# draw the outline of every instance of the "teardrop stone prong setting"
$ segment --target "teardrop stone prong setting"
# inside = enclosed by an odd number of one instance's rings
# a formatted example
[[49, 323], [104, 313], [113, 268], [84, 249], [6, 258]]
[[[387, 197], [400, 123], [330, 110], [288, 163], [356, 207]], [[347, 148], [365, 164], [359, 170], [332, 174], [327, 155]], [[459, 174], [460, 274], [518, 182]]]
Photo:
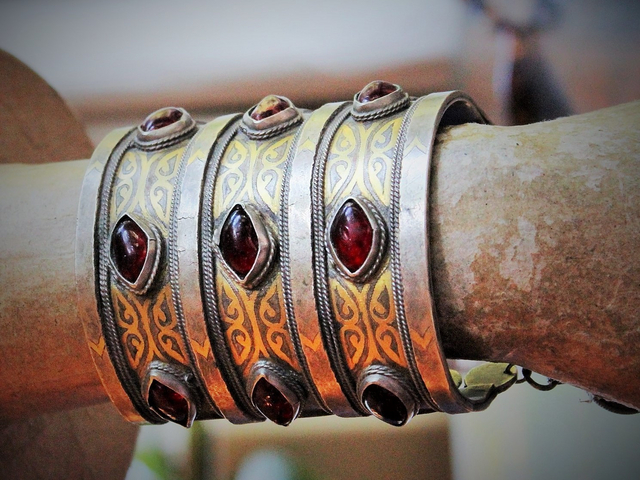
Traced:
[[301, 410], [303, 391], [295, 377], [295, 373], [267, 360], [261, 360], [254, 365], [250, 374], [247, 386], [247, 392], [253, 404], [267, 419], [281, 426], [287, 426], [296, 419]]
[[394, 426], [401, 426], [407, 423], [408, 417], [408, 412], [406, 407], [398, 397], [390, 391], [376, 384], [372, 384], [365, 389], [362, 396], [362, 401], [365, 406], [373, 415], [387, 423]]
[[268, 381], [265, 377], [261, 377], [254, 386], [251, 397], [253, 404], [266, 418], [279, 425], [284, 426], [288, 426], [295, 418], [299, 409], [299, 405], [295, 405], [296, 401], [292, 402], [275, 385]]

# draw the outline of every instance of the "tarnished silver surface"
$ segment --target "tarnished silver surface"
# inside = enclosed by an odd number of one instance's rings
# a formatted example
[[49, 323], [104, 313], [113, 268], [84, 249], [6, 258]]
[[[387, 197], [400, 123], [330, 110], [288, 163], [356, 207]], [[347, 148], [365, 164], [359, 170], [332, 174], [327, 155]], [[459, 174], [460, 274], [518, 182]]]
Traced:
[[216, 141], [239, 116], [233, 114], [217, 118], [203, 127], [194, 137], [187, 152], [180, 199], [174, 219], [175, 251], [176, 265], [171, 279], [175, 283], [174, 290], [180, 292], [180, 300], [175, 302], [184, 319], [185, 332], [193, 354], [193, 360], [211, 398], [224, 417], [235, 423], [240, 423], [247, 420], [238, 410], [234, 400], [225, 383], [215, 357], [207, 330], [202, 297], [203, 286], [200, 264], [199, 232], [201, 203], [206, 196], [203, 190], [204, 173], [211, 156], [211, 152]]
[[431, 397], [438, 408], [448, 413], [461, 413], [480, 408], [489, 398], [472, 401], [461, 395], [451, 375], [439, 341], [431, 284], [429, 237], [429, 194], [431, 157], [434, 139], [440, 122], [449, 108], [452, 115], [449, 124], [485, 121], [483, 116], [466, 96], [459, 92], [447, 92], [428, 95], [418, 100], [406, 133], [400, 177], [398, 224], [399, 264], [403, 296], [398, 308], [403, 310], [410, 330], [418, 370]]
[[291, 181], [286, 204], [288, 223], [283, 226], [288, 235], [289, 263], [288, 267], [290, 278], [291, 300], [292, 308], [291, 317], [295, 319], [297, 332], [306, 358], [310, 375], [323, 401], [332, 413], [343, 416], [354, 416], [358, 415], [349, 404], [336, 380], [322, 336], [318, 321], [314, 285], [312, 225], [311, 219], [312, 213], [310, 190], [317, 147], [322, 137], [326, 124], [345, 109], [344, 103], [332, 103], [324, 106], [314, 112], [303, 125], [290, 166], [290, 177], [296, 181]]
[[233, 122], [218, 139], [210, 154], [202, 184], [203, 192], [203, 200], [201, 205], [198, 234], [198, 243], [200, 250], [200, 265], [205, 321], [211, 344], [216, 360], [222, 373], [222, 377], [234, 401], [234, 407], [230, 407], [225, 413], [226, 418], [235, 423], [244, 423], [262, 421], [262, 415], [251, 403], [244, 389], [241, 378], [234, 367], [233, 361], [225, 340], [224, 329], [219, 311], [219, 299], [216, 289], [216, 283], [213, 214], [213, 208], [214, 188], [219, 170], [221, 160], [226, 150], [239, 128], [239, 116]]
[[79, 204], [76, 238], [76, 278], [78, 311], [82, 319], [89, 348], [98, 373], [108, 395], [113, 403], [127, 420], [138, 423], [144, 422], [144, 418], [135, 409], [122, 385], [112, 364], [108, 354], [96, 297], [96, 276], [94, 256], [97, 247], [94, 234], [98, 204], [98, 194], [107, 160], [111, 152], [130, 132], [131, 128], [120, 128], [108, 134], [95, 150], [84, 178]]
[[[194, 137], [157, 145], [158, 149], [139, 149], [135, 130], [114, 132], [96, 151], [96, 160], [87, 173], [86, 197], [100, 193], [81, 208], [78, 249], [78, 287], [89, 343], [105, 386], [117, 406], [129, 420], [157, 422], [167, 418], [189, 426], [193, 420], [223, 416], [234, 423], [263, 421], [265, 416], [282, 425], [291, 421], [260, 409], [273, 400], [255, 398], [257, 382], [264, 380], [289, 404], [293, 417], [329, 413], [347, 417], [372, 414], [393, 425], [402, 426], [416, 414], [439, 410], [452, 413], [484, 409], [495, 395], [514, 383], [511, 369], [487, 366], [472, 374], [466, 383], [454, 372], [450, 372], [439, 341], [430, 281], [429, 220], [429, 171], [434, 138], [440, 125], [485, 121], [483, 114], [460, 92], [429, 95], [412, 101], [400, 88], [394, 92], [354, 107], [349, 103], [328, 104], [306, 116], [298, 130], [288, 130], [304, 117], [292, 106], [252, 125], [248, 114], [223, 116], [203, 126], [194, 126]], [[108, 256], [114, 224], [126, 215], [137, 223], [149, 239], [148, 256], [137, 283], [125, 282]], [[331, 241], [331, 228], [345, 202], [357, 204], [371, 230], [371, 245], [354, 272], [344, 266]], [[233, 251], [220, 249], [220, 234], [232, 211], [240, 207], [251, 223], [257, 253], [250, 271], [241, 278], [231, 267]], [[188, 415], [174, 418], [150, 403], [149, 390], [153, 378], [183, 396], [189, 406]], [[385, 418], [384, 398], [388, 401], [395, 418]], [[171, 124], [157, 140], [174, 138]], [[94, 278], [98, 280], [97, 301], [91, 299]]]
[[325, 242], [325, 233], [327, 226], [325, 208], [325, 171], [329, 153], [336, 132], [351, 112], [345, 108], [327, 123], [323, 136], [317, 145], [311, 179], [311, 215], [313, 255], [312, 260], [314, 295], [322, 335], [331, 365], [337, 381], [343, 393], [352, 409], [361, 415], [366, 414], [366, 410], [358, 398], [354, 383], [347, 366], [342, 350], [336, 322], [330, 299], [328, 254]]

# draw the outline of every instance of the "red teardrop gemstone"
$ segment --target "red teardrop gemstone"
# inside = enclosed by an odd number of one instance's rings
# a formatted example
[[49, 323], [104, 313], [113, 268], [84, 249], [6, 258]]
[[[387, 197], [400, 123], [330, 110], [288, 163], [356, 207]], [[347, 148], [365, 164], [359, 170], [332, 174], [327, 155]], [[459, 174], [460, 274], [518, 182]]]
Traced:
[[236, 205], [229, 214], [221, 230], [219, 246], [222, 255], [225, 261], [234, 272], [242, 279], [244, 279], [253, 266], [257, 257], [259, 249], [258, 237], [250, 217], [241, 205]]
[[168, 126], [180, 120], [183, 114], [178, 108], [168, 107], [153, 113], [146, 118], [142, 124], [141, 127], [143, 131], [148, 132]]
[[358, 101], [361, 103], [365, 103], [370, 102], [377, 99], [385, 96], [397, 90], [397, 86], [388, 82], [382, 81], [373, 81], [363, 88], [358, 95]]
[[356, 202], [352, 200], [348, 200], [342, 206], [335, 217], [331, 226], [330, 233], [330, 240], [337, 256], [341, 263], [352, 273], [356, 272], [365, 262], [371, 250], [373, 242], [373, 228], [366, 214], [360, 205]]
[[255, 121], [259, 121], [272, 116], [288, 108], [291, 104], [286, 100], [275, 95], [268, 95], [259, 102], [250, 113], [250, 117]]
[[149, 386], [148, 399], [149, 405], [156, 411], [162, 414], [174, 422], [181, 424], [186, 425], [189, 414], [189, 407], [187, 399], [182, 395], [171, 388], [154, 379]]
[[287, 426], [293, 421], [295, 412], [294, 407], [278, 389], [264, 378], [260, 378], [254, 387], [252, 394], [252, 400], [254, 404], [268, 419], [281, 426]]
[[402, 401], [394, 394], [388, 390], [376, 384], [372, 384], [366, 387], [362, 395], [362, 400], [366, 408], [373, 414], [390, 425], [397, 426], [403, 426], [408, 420], [408, 414], [407, 409]]
[[110, 249], [111, 257], [118, 271], [125, 279], [131, 283], [135, 283], [142, 271], [146, 259], [148, 248], [148, 237], [137, 223], [127, 216], [123, 216], [118, 222], [112, 233]]

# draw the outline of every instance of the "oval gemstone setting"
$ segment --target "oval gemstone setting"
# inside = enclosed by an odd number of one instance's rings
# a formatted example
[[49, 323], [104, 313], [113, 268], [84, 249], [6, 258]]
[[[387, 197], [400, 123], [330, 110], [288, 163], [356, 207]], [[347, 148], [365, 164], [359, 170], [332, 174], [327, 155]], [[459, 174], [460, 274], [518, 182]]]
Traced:
[[368, 121], [387, 116], [399, 111], [409, 105], [410, 99], [407, 93], [399, 86], [385, 81], [378, 80], [368, 83], [364, 88], [354, 95], [351, 115], [357, 121]]
[[361, 103], [368, 103], [391, 94], [399, 89], [396, 85], [385, 81], [378, 81], [380, 80], [371, 82], [362, 89], [357, 96], [357, 100]]
[[264, 139], [273, 137], [291, 129], [295, 125], [302, 121], [302, 114], [287, 97], [276, 95], [267, 95], [254, 106], [244, 113], [240, 129], [252, 139]]
[[326, 235], [329, 250], [336, 266], [341, 274], [354, 281], [365, 282], [373, 275], [381, 263], [386, 245], [387, 232], [386, 227], [382, 218], [373, 204], [365, 199], [350, 197], [343, 202], [329, 220]]
[[127, 281], [132, 284], [136, 283], [141, 274], [148, 255], [149, 238], [142, 228], [132, 219], [128, 216], [123, 216], [117, 223], [113, 231], [111, 238], [111, 258], [119, 274]]
[[231, 211], [227, 217], [223, 225], [220, 233], [219, 246], [223, 259], [231, 269], [242, 280], [244, 280], [255, 264], [259, 251], [259, 245], [258, 236], [250, 217], [244, 208], [240, 205], [236, 205]]
[[136, 146], [144, 150], [155, 150], [173, 145], [183, 140], [188, 136], [195, 133], [197, 127], [196, 123], [187, 111], [182, 108], [174, 107], [164, 107], [148, 115], [141, 124], [138, 125], [135, 141]]
[[180, 393], [156, 379], [152, 379], [149, 386], [148, 397], [148, 403], [151, 408], [162, 416], [176, 423], [186, 426], [189, 415], [189, 403], [186, 397]]
[[292, 403], [279, 389], [265, 378], [263, 377], [258, 379], [253, 389], [251, 397], [253, 403], [256, 407], [266, 418], [279, 425], [283, 426], [287, 426], [294, 420], [299, 409], [299, 402]]
[[377, 384], [370, 384], [364, 390], [362, 394], [362, 401], [365, 406], [374, 416], [387, 423], [394, 426], [401, 426], [407, 423], [411, 416], [408, 409], [400, 398], [389, 390]]
[[142, 220], [126, 213], [116, 223], [112, 231], [110, 242], [110, 259], [117, 276], [126, 287], [140, 294], [145, 293], [152, 283], [159, 259], [160, 241], [159, 234]]
[[268, 95], [261, 100], [250, 112], [250, 117], [257, 122], [273, 116], [289, 108], [292, 104], [284, 98], [274, 95]]
[[146, 118], [141, 125], [141, 130], [145, 132], [149, 132], [166, 127], [178, 122], [183, 117], [183, 113], [180, 109], [173, 107], [167, 107], [153, 113], [146, 117]]
[[345, 202], [338, 211], [333, 220], [330, 230], [330, 240], [337, 258], [347, 270], [353, 274], [363, 267], [372, 250], [374, 235], [374, 231], [373, 226], [362, 207], [355, 200], [350, 199]]
[[263, 222], [260, 214], [249, 205], [236, 204], [228, 213], [219, 231], [217, 242], [217, 253], [235, 280], [247, 288], [253, 288], [258, 285], [268, 271], [273, 259], [276, 245]]

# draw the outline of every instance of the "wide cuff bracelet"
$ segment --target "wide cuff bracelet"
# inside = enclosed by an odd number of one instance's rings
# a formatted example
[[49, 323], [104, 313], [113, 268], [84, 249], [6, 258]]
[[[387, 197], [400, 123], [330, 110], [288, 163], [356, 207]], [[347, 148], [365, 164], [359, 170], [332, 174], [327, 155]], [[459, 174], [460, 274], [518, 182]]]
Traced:
[[187, 427], [195, 420], [224, 417], [237, 424], [268, 419], [286, 426], [298, 417], [332, 414], [343, 416], [373, 415], [392, 425], [405, 425], [415, 414], [436, 411], [456, 413], [480, 410], [516, 380], [515, 368], [505, 364], [487, 364], [470, 371], [465, 380], [449, 368], [440, 343], [431, 285], [429, 237], [429, 189], [432, 148], [438, 128], [470, 122], [486, 123], [485, 116], [464, 93], [448, 91], [411, 99], [398, 85], [372, 81], [349, 102], [327, 104], [312, 112], [298, 109], [285, 97], [270, 95], [243, 114], [228, 115], [204, 124], [195, 123], [184, 109], [166, 108], [153, 113], [135, 129], [118, 129], [107, 136], [96, 149], [85, 176], [79, 210], [76, 265], [80, 312], [93, 359], [105, 388], [116, 407], [129, 421], [156, 423], [173, 421]]

